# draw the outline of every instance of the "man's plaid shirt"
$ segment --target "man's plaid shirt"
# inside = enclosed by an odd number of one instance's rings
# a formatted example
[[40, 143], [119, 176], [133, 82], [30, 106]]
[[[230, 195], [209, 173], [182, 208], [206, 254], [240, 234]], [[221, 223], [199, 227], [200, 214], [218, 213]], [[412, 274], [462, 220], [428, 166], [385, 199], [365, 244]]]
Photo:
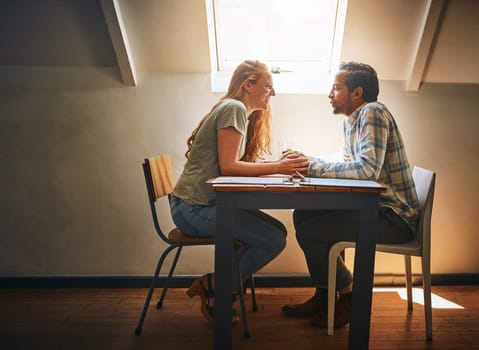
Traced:
[[399, 215], [411, 228], [415, 233], [418, 216], [418, 202], [411, 170], [405, 151], [403, 142], [395, 120], [384, 104], [377, 102], [372, 102], [361, 105], [343, 122], [344, 134], [343, 150], [344, 162], [327, 162], [320, 158], [310, 156], [310, 163], [307, 176], [318, 177], [358, 179], [365, 180], [373, 180], [386, 186], [388, 190], [380, 195], [380, 206], [389, 207]]

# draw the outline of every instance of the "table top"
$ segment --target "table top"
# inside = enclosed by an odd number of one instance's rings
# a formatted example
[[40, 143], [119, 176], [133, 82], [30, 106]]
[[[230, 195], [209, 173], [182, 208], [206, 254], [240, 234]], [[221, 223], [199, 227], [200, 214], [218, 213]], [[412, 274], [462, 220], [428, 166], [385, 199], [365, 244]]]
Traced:
[[343, 179], [323, 178], [306, 178], [306, 181], [299, 181], [299, 178], [292, 181], [288, 181], [288, 177], [218, 177], [208, 181], [216, 192], [366, 192], [379, 193], [384, 192], [388, 189], [385, 186], [374, 181], [364, 180]]

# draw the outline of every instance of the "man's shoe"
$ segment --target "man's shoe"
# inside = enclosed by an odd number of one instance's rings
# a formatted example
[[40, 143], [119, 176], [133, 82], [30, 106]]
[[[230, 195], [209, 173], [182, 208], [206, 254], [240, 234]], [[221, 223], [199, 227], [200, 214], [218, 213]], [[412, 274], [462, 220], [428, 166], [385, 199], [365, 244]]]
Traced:
[[[351, 318], [351, 297], [352, 293], [348, 293], [346, 294], [340, 294], [338, 299], [335, 304], [334, 321], [334, 328], [342, 328], [350, 322]], [[328, 314], [327, 310], [320, 312], [311, 319], [310, 324], [314, 327], [327, 328], [328, 324]]]
[[[305, 302], [301, 304], [292, 304], [284, 305], [282, 308], [284, 315], [288, 317], [299, 318], [310, 318], [325, 309], [326, 306], [321, 304], [321, 300], [320, 293], [320, 289], [316, 288], [315, 294], [309, 299]], [[324, 299], [323, 302], [324, 305]]]

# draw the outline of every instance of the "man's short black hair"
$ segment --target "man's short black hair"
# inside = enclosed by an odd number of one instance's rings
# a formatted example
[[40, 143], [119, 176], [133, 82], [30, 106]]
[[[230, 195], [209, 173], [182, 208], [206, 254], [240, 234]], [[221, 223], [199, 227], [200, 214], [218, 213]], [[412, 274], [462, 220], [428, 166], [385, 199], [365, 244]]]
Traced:
[[361, 63], [353, 62], [344, 62], [340, 64], [339, 70], [343, 70], [348, 72], [348, 75], [346, 77], [345, 82], [347, 86], [350, 91], [354, 89], [359, 86], [363, 88], [363, 93], [362, 98], [367, 102], [372, 102], [377, 101], [377, 97], [379, 93], [379, 85], [376, 71], [369, 65]]

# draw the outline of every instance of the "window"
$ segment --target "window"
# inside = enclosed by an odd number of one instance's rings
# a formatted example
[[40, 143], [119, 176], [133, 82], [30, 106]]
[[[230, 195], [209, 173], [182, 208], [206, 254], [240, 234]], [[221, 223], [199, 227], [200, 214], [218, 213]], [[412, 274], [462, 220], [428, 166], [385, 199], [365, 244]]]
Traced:
[[275, 91], [281, 93], [325, 93], [329, 91], [331, 82], [331, 74], [335, 72], [338, 66], [346, 11], [347, 0], [206, 0], [212, 74], [212, 90], [225, 92], [234, 67], [246, 59], [257, 59], [267, 64], [274, 74]]

